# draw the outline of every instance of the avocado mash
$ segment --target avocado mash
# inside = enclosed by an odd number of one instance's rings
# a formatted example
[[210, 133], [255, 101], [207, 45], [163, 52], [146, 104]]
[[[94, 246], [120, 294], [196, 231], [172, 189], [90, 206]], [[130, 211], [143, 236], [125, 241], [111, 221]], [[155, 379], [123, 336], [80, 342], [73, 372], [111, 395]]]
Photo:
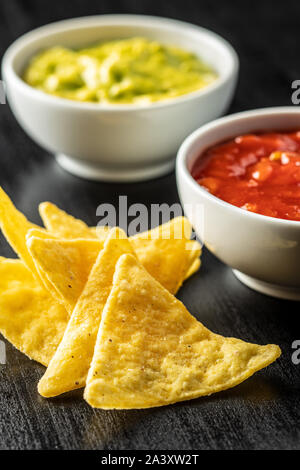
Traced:
[[173, 98], [203, 88], [218, 78], [216, 72], [207, 64], [194, 54], [173, 46], [164, 45], [152, 40], [137, 37], [100, 43], [87, 48], [75, 50], [58, 46], [48, 49], [33, 57], [24, 74], [24, 80], [31, 86], [50, 94], [64, 98], [79, 101], [117, 104], [128, 103], [148, 103]]

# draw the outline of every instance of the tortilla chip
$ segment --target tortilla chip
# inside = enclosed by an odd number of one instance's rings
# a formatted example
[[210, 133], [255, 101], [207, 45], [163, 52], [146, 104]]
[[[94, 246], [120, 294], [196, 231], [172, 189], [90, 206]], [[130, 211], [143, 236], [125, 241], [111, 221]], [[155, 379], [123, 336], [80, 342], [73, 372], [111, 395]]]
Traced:
[[179, 290], [185, 278], [187, 272], [194, 260], [198, 258], [200, 254], [200, 251], [193, 251], [187, 250], [186, 240], [165, 240], [161, 239], [157, 240], [137, 240], [131, 240], [131, 243], [138, 258], [148, 272], [168, 290], [174, 294]]
[[55, 205], [49, 202], [44, 202], [39, 205], [39, 212], [45, 226], [49, 232], [55, 235], [60, 238], [69, 239], [83, 238], [94, 239], [98, 239], [97, 235], [93, 229], [91, 230], [81, 219], [77, 219], [60, 209]]
[[35, 237], [45, 239], [52, 239], [56, 240], [59, 238], [57, 237], [46, 230], [45, 229], [38, 227], [40, 228], [31, 228], [26, 234], [26, 240], [31, 237]]
[[200, 258], [197, 258], [192, 264], [188, 270], [185, 276], [184, 280], [186, 280], [198, 271], [201, 265], [201, 261]]
[[10, 199], [0, 186], [0, 226], [2, 231], [8, 242], [16, 253], [24, 262], [34, 275], [39, 282], [40, 279], [36, 268], [26, 245], [26, 233], [33, 228], [42, 229], [36, 225], [29, 222], [21, 212], [17, 210]]
[[27, 237], [27, 247], [37, 268], [41, 278], [44, 282], [45, 286], [56, 299], [63, 304], [69, 313], [71, 313], [82, 291], [87, 280], [92, 267], [100, 251], [103, 247], [103, 243], [99, 239], [91, 240], [84, 239], [68, 240], [45, 239], [34, 237]]
[[[196, 241], [198, 253], [189, 253], [184, 248], [183, 239], [189, 240], [192, 232], [192, 227], [187, 218], [179, 216], [151, 230], [140, 233], [129, 238], [140, 260], [154, 277], [165, 287], [174, 294], [178, 291], [184, 280], [185, 280], [200, 268], [200, 260], [195, 259], [201, 254], [201, 246]], [[40, 203], [39, 209], [41, 217], [46, 227], [50, 232], [58, 237], [71, 239], [78, 238], [98, 238], [104, 242], [109, 232], [110, 227], [103, 226], [97, 227], [89, 227], [82, 221], [77, 219], [63, 211], [53, 204], [48, 202]], [[182, 242], [162, 243], [154, 243], [157, 239], [171, 240], [169, 239], [180, 240]], [[164, 261], [165, 254], [167, 258], [167, 262]]]
[[79, 299], [73, 312], [64, 336], [45, 374], [39, 383], [38, 389], [40, 394], [45, 397], [52, 397], [68, 391], [82, 387], [85, 385], [87, 375], [93, 355], [94, 347], [103, 309], [111, 289], [116, 262], [122, 254], [133, 252], [130, 244], [125, 234], [121, 229], [115, 228], [111, 232], [105, 243], [104, 248], [100, 253], [95, 264], [92, 269], [87, 283]]
[[[33, 228], [28, 231], [26, 235], [26, 241], [31, 237], [36, 237], [46, 239], [56, 239], [58, 238], [53, 235], [52, 235], [47, 231], [45, 229], [39, 228], [37, 229]], [[53, 289], [52, 284], [51, 284], [43, 271], [39, 269], [39, 266], [35, 264], [38, 274], [41, 285], [48, 290], [51, 294]]]
[[200, 257], [202, 252], [202, 247], [198, 241], [194, 240], [189, 240], [188, 242], [187, 249], [190, 250], [196, 250], [197, 253], [200, 253], [199, 258], [197, 254], [197, 256], [191, 257], [192, 261], [185, 275], [184, 280], [185, 281], [186, 280], [199, 270], [201, 263]]
[[199, 259], [201, 252], [201, 246], [197, 241], [189, 240], [192, 232], [192, 227], [189, 221], [184, 217], [176, 217], [168, 222], [153, 229], [130, 237], [130, 240], [138, 258], [151, 275], [173, 294], [176, 294], [185, 279], [190, 276], [189, 272], [192, 266], [196, 270], [200, 267]]
[[112, 289], [103, 312], [92, 363], [88, 375], [84, 398], [93, 407], [107, 409], [125, 409], [154, 407], [211, 394], [234, 386], [245, 380], [255, 372], [273, 362], [280, 354], [280, 348], [275, 345], [260, 346], [232, 338], [225, 338], [209, 331], [188, 312], [182, 303], [173, 296], [151, 277], [132, 255], [123, 255], [117, 263]]
[[[55, 298], [64, 305], [70, 315], [87, 281], [89, 273], [98, 255], [99, 251], [103, 246], [103, 241], [98, 240], [77, 239], [73, 240], [47, 239], [47, 231], [41, 239], [30, 235], [39, 232], [30, 230], [27, 235], [27, 247], [38, 271], [40, 277], [44, 285]], [[134, 237], [129, 239], [138, 258], [149, 272], [165, 287], [173, 293], [177, 291], [184, 279], [186, 273], [192, 264], [199, 256], [201, 248], [198, 242], [182, 239], [142, 239]]]
[[37, 282], [29, 270], [21, 260], [16, 260], [0, 258], [0, 331], [7, 340], [11, 342], [14, 346], [30, 358], [39, 362], [44, 365], [48, 365], [62, 338], [68, 321], [68, 316], [66, 310], [49, 295]]
[[105, 241], [111, 229], [111, 227], [107, 226], [98, 226], [96, 227], [90, 227], [90, 231], [94, 234], [96, 234], [96, 237], [103, 241]]
[[[149, 238], [138, 237], [136, 236], [130, 238], [130, 241], [139, 260], [151, 275], [165, 287], [169, 291], [174, 294], [179, 290], [186, 276], [187, 272], [200, 255], [201, 251], [201, 247], [198, 242], [181, 238], [175, 238], [178, 225], [175, 221], [173, 225], [169, 223], [169, 238], [164, 238], [166, 233], [163, 226], [157, 228], [147, 234]], [[187, 219], [181, 218], [182, 231]], [[157, 232], [160, 238], [153, 237], [151, 232]]]
[[139, 233], [130, 237], [130, 240], [135, 239], [152, 240], [161, 238], [168, 239], [172, 238], [177, 239], [185, 239], [189, 240], [191, 236], [192, 232], [192, 227], [190, 223], [186, 217], [179, 216], [172, 219], [165, 223], [147, 231]]
[[[91, 239], [98, 238], [104, 242], [109, 233], [111, 227], [105, 226], [90, 227], [81, 220], [75, 218], [59, 208], [51, 202], [42, 202], [39, 207], [39, 212], [45, 226], [49, 232], [59, 238], [72, 239], [80, 238], [81, 239]], [[167, 239], [171, 238], [180, 239], [190, 239], [192, 231], [192, 226], [186, 217], [179, 216], [171, 220], [148, 231], [143, 232], [130, 237], [130, 239], [154, 239], [163, 238]]]

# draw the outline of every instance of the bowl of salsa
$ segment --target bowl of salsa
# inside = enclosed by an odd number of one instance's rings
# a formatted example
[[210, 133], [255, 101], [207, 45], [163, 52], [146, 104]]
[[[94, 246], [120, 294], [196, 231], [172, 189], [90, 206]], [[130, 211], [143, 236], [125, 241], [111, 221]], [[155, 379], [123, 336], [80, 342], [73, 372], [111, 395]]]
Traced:
[[235, 274], [243, 283], [261, 292], [279, 297], [300, 300], [300, 110], [295, 107], [284, 107], [257, 110], [239, 113], [212, 122], [200, 128], [184, 141], [178, 153], [177, 162], [177, 180], [180, 197], [185, 210], [200, 238], [210, 251], [233, 269]]

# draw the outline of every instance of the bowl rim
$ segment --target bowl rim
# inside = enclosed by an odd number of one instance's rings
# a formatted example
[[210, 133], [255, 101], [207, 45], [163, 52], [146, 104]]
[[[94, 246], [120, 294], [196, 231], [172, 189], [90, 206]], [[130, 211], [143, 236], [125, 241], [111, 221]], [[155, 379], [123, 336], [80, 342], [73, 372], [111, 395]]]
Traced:
[[236, 123], [241, 120], [251, 117], [261, 116], [282, 115], [290, 114], [299, 115], [299, 126], [300, 124], [300, 109], [295, 106], [283, 106], [281, 107], [271, 107], [261, 108], [235, 113], [212, 121], [202, 126], [196, 130], [185, 139], [178, 150], [176, 161], [176, 170], [177, 188], [179, 185], [179, 178], [183, 175], [187, 183], [197, 192], [203, 197], [220, 206], [225, 209], [230, 210], [243, 217], [251, 218], [254, 220], [274, 225], [292, 227], [300, 230], [300, 221], [277, 218], [249, 211], [243, 209], [225, 201], [210, 193], [203, 187], [198, 184], [192, 176], [188, 167], [188, 162], [190, 155], [191, 146], [208, 132], [221, 127], [229, 123]]
[[[30, 94], [33, 99], [39, 99], [51, 105], [64, 106], [77, 109], [84, 109], [92, 111], [129, 112], [151, 110], [171, 107], [181, 103], [185, 103], [202, 96], [211, 94], [221, 87], [230, 80], [235, 80], [239, 70], [239, 61], [238, 56], [235, 50], [228, 41], [218, 34], [210, 30], [194, 24], [165, 17], [146, 15], [116, 14], [108, 14], [106, 15], [96, 15], [72, 18], [53, 22], [34, 29], [24, 34], [15, 40], [8, 48], [4, 54], [2, 61], [2, 77], [7, 77], [11, 80], [14, 80], [14, 85], [24, 93]], [[108, 24], [121, 25], [128, 25], [132, 24], [150, 27], [153, 26], [165, 28], [175, 28], [205, 35], [225, 50], [229, 56], [228, 66], [223, 76], [219, 76], [216, 80], [202, 89], [198, 90], [176, 97], [147, 104], [106, 104], [87, 102], [80, 102], [48, 94], [29, 85], [18, 75], [13, 66], [13, 62], [16, 55], [25, 47], [31, 43], [52, 34], [56, 32], [70, 31], [81, 28], [99, 26]]]

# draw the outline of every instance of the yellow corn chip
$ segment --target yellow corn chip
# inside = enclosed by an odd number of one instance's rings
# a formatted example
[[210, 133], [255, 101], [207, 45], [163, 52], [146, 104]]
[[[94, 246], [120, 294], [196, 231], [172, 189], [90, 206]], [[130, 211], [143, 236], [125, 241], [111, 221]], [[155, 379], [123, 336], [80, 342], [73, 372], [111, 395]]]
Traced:
[[39, 209], [40, 215], [48, 231], [59, 238], [74, 239], [80, 238], [81, 239], [99, 239], [104, 241], [109, 233], [110, 227], [105, 226], [89, 227], [81, 220], [75, 218], [59, 208], [55, 205], [49, 202], [44, 202], [40, 204]]
[[125, 409], [154, 407], [211, 394], [234, 386], [245, 380], [255, 372], [273, 362], [280, 354], [280, 348], [275, 345], [260, 346], [232, 338], [225, 338], [209, 331], [188, 312], [182, 303], [174, 297], [150, 276], [132, 255], [123, 255], [117, 263], [112, 289], [103, 312], [91, 367], [89, 371], [84, 397], [88, 403], [94, 407], [106, 409]]
[[[99, 251], [103, 246], [103, 241], [99, 240], [75, 239], [75, 240], [47, 239], [47, 232], [43, 233], [43, 238], [32, 236], [34, 233], [38, 234], [37, 230], [30, 230], [27, 235], [27, 247], [45, 287], [51, 292], [54, 297], [63, 304], [69, 313], [71, 313], [86, 283], [90, 271], [98, 255]], [[199, 256], [201, 248], [198, 242], [182, 239], [145, 239], [134, 237], [129, 239], [138, 258], [149, 272], [165, 287], [173, 293], [177, 291], [184, 279], [186, 273], [192, 264]]]
[[186, 280], [198, 271], [200, 267], [201, 263], [200, 258], [197, 258], [192, 264], [188, 270], [185, 276], [184, 280]]
[[90, 231], [95, 235], [96, 233], [96, 237], [103, 241], [105, 241], [111, 229], [111, 227], [107, 226], [98, 226], [96, 227], [90, 227]]
[[191, 264], [200, 256], [200, 250], [196, 252], [196, 251], [187, 250], [187, 244], [186, 240], [166, 240], [162, 239], [156, 240], [148, 240], [136, 239], [130, 241], [139, 260], [151, 275], [156, 279], [168, 290], [174, 294], [178, 291], [184, 280], [187, 272]]
[[184, 278], [184, 281], [190, 277], [196, 272], [197, 272], [201, 265], [201, 263], [200, 256], [202, 252], [202, 248], [199, 242], [195, 240], [189, 240], [188, 243], [187, 248], [190, 250], [194, 250], [198, 253], [200, 253], [199, 258], [197, 253], [197, 256], [191, 256], [192, 260], [191, 264], [189, 266]]
[[172, 219], [167, 222], [152, 229], [148, 231], [142, 232], [130, 237], [130, 240], [138, 239], [151, 240], [162, 238], [167, 239], [185, 239], [189, 240], [191, 236], [192, 231], [192, 227], [190, 223], [186, 217], [181, 216]]
[[14, 250], [35, 276], [38, 281], [40, 280], [36, 268], [26, 245], [26, 233], [33, 228], [42, 229], [36, 225], [29, 222], [23, 214], [17, 210], [10, 199], [0, 186], [0, 227], [8, 242]]
[[[40, 229], [40, 228], [37, 229], [33, 228], [28, 231], [26, 235], [26, 240], [27, 240], [31, 237], [36, 237], [46, 239], [56, 239], [58, 238], [54, 236], [44, 229]], [[39, 279], [44, 287], [49, 291], [47, 292], [53, 293], [53, 286], [52, 286], [44, 272], [40, 269], [39, 270], [39, 266], [35, 263], [35, 267], [36, 267], [38, 273]]]
[[[39, 207], [40, 215], [48, 231], [59, 238], [76, 239], [76, 238], [87, 239], [98, 238], [104, 242], [111, 228], [106, 226], [89, 227], [81, 220], [75, 218], [59, 208], [55, 205], [49, 202], [42, 202]], [[143, 232], [132, 237], [129, 239], [153, 239], [164, 238], [189, 239], [191, 235], [192, 229], [190, 222], [184, 217], [177, 217], [151, 230]], [[186, 278], [193, 274], [201, 266], [199, 261], [194, 265], [194, 269]]]
[[168, 222], [151, 230], [129, 237], [138, 258], [151, 275], [173, 294], [177, 292], [185, 279], [194, 273], [200, 266], [200, 262], [199, 257], [201, 253], [201, 245], [196, 241], [189, 240], [192, 232], [192, 227], [189, 221], [184, 217], [176, 217]]
[[59, 238], [57, 237], [46, 230], [45, 229], [38, 227], [40, 228], [31, 228], [26, 234], [26, 240], [31, 237], [35, 237], [45, 239], [52, 239], [56, 240]]
[[70, 314], [71, 313], [81, 293], [88, 278], [91, 269], [100, 251], [103, 247], [103, 243], [99, 239], [95, 240], [80, 239], [72, 240], [46, 239], [34, 237], [27, 237], [27, 247], [46, 287], [58, 301], [62, 303]]
[[45, 397], [55, 396], [68, 391], [84, 386], [92, 358], [97, 334], [103, 309], [111, 289], [116, 262], [123, 253], [132, 253], [132, 248], [124, 232], [117, 228], [112, 230], [105, 243], [104, 248], [100, 253], [95, 264], [92, 269], [87, 283], [79, 299], [73, 312], [64, 336], [45, 374], [40, 381], [38, 388], [40, 394]]
[[[164, 240], [174, 239], [178, 240], [189, 239], [191, 235], [192, 229], [191, 225], [187, 218], [183, 217], [176, 217], [168, 222], [148, 231], [130, 237], [134, 247], [140, 260], [154, 277], [162, 283], [162, 285], [175, 294], [181, 286], [182, 282], [196, 272], [200, 266], [200, 260], [197, 260], [196, 254], [187, 253], [187, 250], [183, 250], [184, 244], [179, 242], [171, 244], [166, 243], [159, 244], [160, 248], [157, 252], [157, 244], [146, 243], [147, 240], [166, 239]], [[63, 211], [53, 204], [48, 202], [40, 203], [39, 209], [41, 217], [47, 229], [53, 234], [59, 237], [71, 239], [78, 238], [98, 238], [104, 242], [111, 227], [89, 227], [82, 221], [77, 219]], [[164, 258], [166, 246], [168, 249], [168, 262], [164, 263]], [[201, 252], [201, 248], [198, 244], [199, 256]], [[177, 258], [178, 251], [181, 255]], [[177, 261], [174, 266], [174, 260]]]
[[77, 219], [60, 209], [55, 205], [49, 202], [44, 202], [39, 205], [39, 212], [45, 226], [49, 232], [61, 238], [70, 239], [82, 238], [97, 239], [97, 235], [93, 229], [92, 230], [81, 220]]
[[169, 239], [160, 238], [148, 239], [133, 237], [130, 241], [139, 260], [151, 275], [158, 281], [168, 290], [174, 294], [178, 291], [184, 280], [188, 271], [195, 261], [199, 258], [201, 251], [201, 246], [196, 242], [184, 238], [178, 239], [169, 238]]
[[23, 262], [19, 260], [0, 258], [0, 332], [18, 349], [32, 359], [33, 359], [47, 366], [62, 338], [65, 329], [67, 325], [68, 317], [66, 310], [49, 295], [37, 282]]

